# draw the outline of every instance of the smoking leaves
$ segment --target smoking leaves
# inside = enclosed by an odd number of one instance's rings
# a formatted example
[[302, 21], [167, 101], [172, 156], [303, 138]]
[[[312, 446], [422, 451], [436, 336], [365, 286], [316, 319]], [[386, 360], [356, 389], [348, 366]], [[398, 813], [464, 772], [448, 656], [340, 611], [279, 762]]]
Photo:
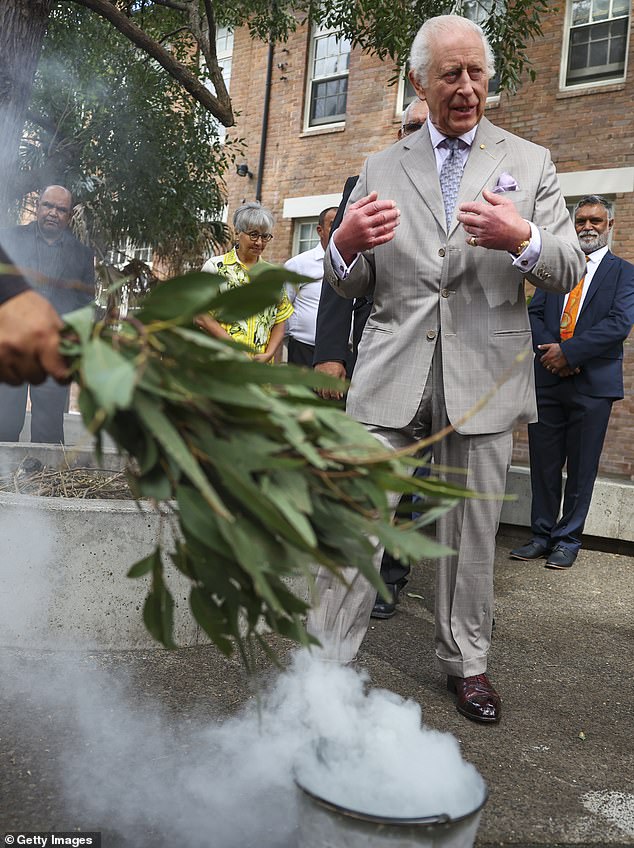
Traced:
[[[240, 346], [210, 338], [192, 327], [193, 316], [208, 309], [227, 318], [244, 317], [278, 300], [282, 282], [290, 278], [283, 269], [267, 269], [247, 286], [224, 292], [214, 275], [193, 274], [162, 283], [129, 321], [88, 323], [84, 316], [74, 315], [63, 342], [80, 386], [80, 407], [86, 423], [98, 437], [104, 430], [130, 459], [129, 474], [135, 496], [166, 502], [179, 520], [170, 551], [158, 549], [129, 569], [130, 577], [150, 576], [150, 587], [142, 615], [149, 631], [164, 645], [172, 648], [174, 603], [166, 581], [171, 568], [190, 581], [190, 613], [211, 641], [226, 655], [237, 647], [246, 662], [255, 643], [266, 645], [263, 634], [267, 629], [303, 644], [314, 642], [302, 624], [308, 605], [293, 593], [292, 578], [303, 577], [312, 585], [316, 563], [326, 566], [348, 583], [360, 573], [380, 591], [383, 585], [374, 567], [372, 538], [379, 537], [389, 551], [413, 562], [440, 552], [419, 530], [430, 515], [437, 517], [463, 495], [459, 489], [431, 478], [410, 478], [412, 460], [387, 453], [363, 427], [314, 394], [311, 387], [340, 384], [304, 369], [255, 363]], [[422, 494], [421, 517], [414, 522], [402, 514], [392, 523], [386, 497], [388, 491]]]

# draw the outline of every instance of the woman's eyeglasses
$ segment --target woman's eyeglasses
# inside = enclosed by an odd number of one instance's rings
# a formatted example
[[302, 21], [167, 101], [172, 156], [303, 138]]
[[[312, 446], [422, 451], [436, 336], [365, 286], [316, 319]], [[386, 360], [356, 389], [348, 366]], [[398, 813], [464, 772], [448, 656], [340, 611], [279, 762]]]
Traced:
[[270, 233], [261, 233], [256, 231], [252, 231], [247, 233], [248, 236], [252, 242], [256, 242], [261, 239], [263, 243], [268, 243], [273, 239], [273, 235]]

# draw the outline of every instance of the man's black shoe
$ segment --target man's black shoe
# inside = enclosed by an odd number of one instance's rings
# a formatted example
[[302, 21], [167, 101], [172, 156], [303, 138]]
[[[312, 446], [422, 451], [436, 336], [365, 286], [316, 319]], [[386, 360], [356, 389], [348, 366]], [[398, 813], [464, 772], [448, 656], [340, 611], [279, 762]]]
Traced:
[[549, 546], [546, 542], [533, 540], [528, 543], [520, 547], [514, 549], [510, 551], [510, 558], [526, 561], [536, 559], [549, 554], [550, 550]]
[[395, 615], [400, 593], [408, 581], [404, 579], [394, 584], [386, 584], [388, 590], [390, 594], [390, 600], [386, 601], [381, 595], [377, 594], [375, 603], [371, 613], [371, 618], [380, 619], [389, 619]]
[[545, 567], [553, 569], [566, 569], [571, 567], [575, 561], [577, 556], [577, 552], [558, 544], [551, 552], [548, 557], [546, 562]]

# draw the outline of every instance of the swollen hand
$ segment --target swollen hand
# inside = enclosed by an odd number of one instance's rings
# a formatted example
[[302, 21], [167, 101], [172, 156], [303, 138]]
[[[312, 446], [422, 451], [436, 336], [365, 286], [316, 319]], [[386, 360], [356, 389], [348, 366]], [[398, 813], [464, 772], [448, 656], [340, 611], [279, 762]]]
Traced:
[[341, 224], [333, 236], [334, 243], [348, 266], [359, 253], [376, 247], [392, 240], [400, 220], [400, 212], [393, 200], [378, 200], [378, 193], [374, 191], [348, 207]]
[[485, 202], [478, 201], [461, 204], [457, 217], [468, 236], [467, 243], [474, 236], [477, 240], [477, 247], [514, 252], [519, 244], [531, 237], [531, 229], [529, 223], [520, 216], [513, 201], [501, 194], [497, 194], [485, 189], [483, 195]]
[[46, 300], [33, 291], [26, 291], [6, 301], [0, 307], [0, 381], [16, 385], [26, 382], [40, 384], [49, 374], [61, 383], [68, 379], [68, 365], [59, 352], [61, 320], [58, 314]]

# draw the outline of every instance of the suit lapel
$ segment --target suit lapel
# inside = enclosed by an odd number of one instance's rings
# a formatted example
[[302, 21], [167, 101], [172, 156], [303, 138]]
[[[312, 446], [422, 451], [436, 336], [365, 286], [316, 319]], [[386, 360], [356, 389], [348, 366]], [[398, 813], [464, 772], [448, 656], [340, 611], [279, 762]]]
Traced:
[[585, 297], [579, 313], [580, 318], [600, 287], [603, 281], [610, 271], [610, 265], [616, 258], [609, 250], [599, 265], [593, 277]]
[[446, 229], [444, 206], [439, 181], [435, 155], [427, 127], [426, 126], [413, 135], [405, 146], [405, 150], [401, 160], [401, 165], [415, 189], [443, 229]]
[[[446, 231], [445, 211], [439, 181], [435, 154], [428, 131], [425, 126], [422, 130], [412, 136], [401, 159], [401, 164], [411, 182], [442, 228]], [[484, 116], [481, 121], [464, 169], [457, 202], [457, 207], [464, 202], [475, 200], [506, 155], [504, 137]], [[457, 228], [459, 222], [455, 221], [448, 236]]]
[[[506, 156], [504, 137], [484, 116], [480, 123], [466, 163], [461, 182], [456, 209], [463, 203], [474, 201], [486, 185], [491, 176]], [[450, 236], [459, 225], [458, 221], [454, 221], [449, 234]]]

